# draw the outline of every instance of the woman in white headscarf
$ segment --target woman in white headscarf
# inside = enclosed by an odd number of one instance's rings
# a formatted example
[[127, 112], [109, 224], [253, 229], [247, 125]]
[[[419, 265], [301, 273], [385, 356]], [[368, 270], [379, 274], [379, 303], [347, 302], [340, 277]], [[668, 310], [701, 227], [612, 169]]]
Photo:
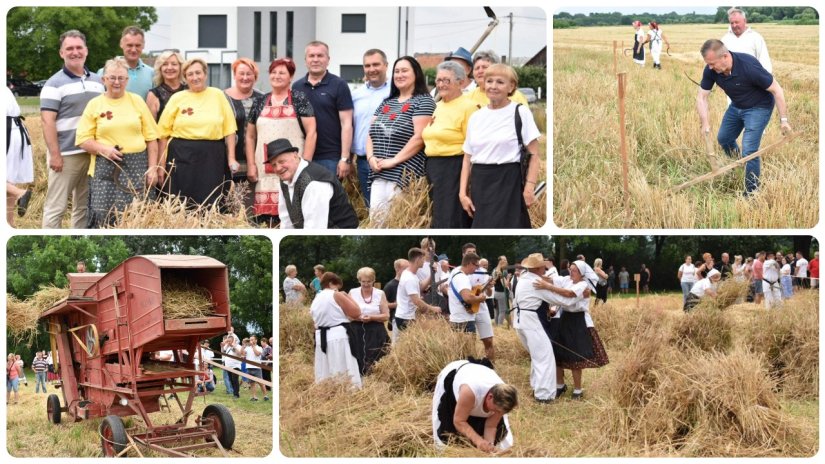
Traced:
[[687, 298], [684, 304], [684, 311], [687, 312], [694, 308], [704, 296], [709, 296], [713, 297], [717, 296], [716, 288], [721, 279], [721, 274], [717, 269], [712, 269], [707, 273], [707, 277], [700, 280], [693, 285]]
[[[550, 337], [553, 342], [557, 368], [557, 399], [568, 390], [564, 377], [564, 369], [571, 370], [574, 382], [573, 399], [581, 399], [583, 395], [582, 380], [582, 370], [586, 368], [597, 368], [605, 365], [610, 361], [596, 330], [589, 312], [590, 298], [582, 298], [576, 304], [560, 306], [550, 323]], [[577, 260], [570, 265], [570, 277], [554, 278], [555, 285], [549, 285], [545, 288], [565, 297], [578, 295], [587, 290], [594, 292], [599, 277], [585, 261]]]

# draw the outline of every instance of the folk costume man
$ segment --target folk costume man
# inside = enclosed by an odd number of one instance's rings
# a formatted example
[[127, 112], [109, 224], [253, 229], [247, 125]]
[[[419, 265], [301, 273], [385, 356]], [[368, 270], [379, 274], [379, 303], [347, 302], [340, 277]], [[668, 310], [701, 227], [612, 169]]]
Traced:
[[298, 154], [299, 148], [294, 146], [286, 139], [277, 139], [266, 145], [267, 164], [271, 165], [281, 181], [281, 194], [278, 199], [281, 224], [282, 229], [300, 229], [357, 228], [358, 219], [341, 184], [333, 174], [316, 163], [304, 160]]

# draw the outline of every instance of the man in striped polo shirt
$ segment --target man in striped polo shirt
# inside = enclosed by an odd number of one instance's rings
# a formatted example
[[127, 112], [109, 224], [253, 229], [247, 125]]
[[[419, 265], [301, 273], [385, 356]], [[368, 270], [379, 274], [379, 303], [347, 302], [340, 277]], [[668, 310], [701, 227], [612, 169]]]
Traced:
[[39, 393], [41, 386], [44, 394], [47, 393], [46, 386], [46, 377], [48, 365], [43, 352], [41, 351], [36, 353], [36, 358], [32, 362], [31, 366], [36, 376], [36, 393]]
[[41, 92], [40, 99], [44, 136], [48, 152], [48, 189], [44, 207], [42, 224], [42, 228], [60, 228], [62, 218], [66, 211], [69, 197], [72, 196], [72, 211], [71, 224], [72, 228], [86, 228], [89, 190], [87, 173], [90, 162], [90, 155], [75, 145], [76, 127], [87, 104], [94, 97], [104, 92], [101, 78], [87, 69], [85, 63], [88, 52], [85, 35], [76, 29], [61, 33], [59, 54], [64, 62], [64, 67], [48, 79]]

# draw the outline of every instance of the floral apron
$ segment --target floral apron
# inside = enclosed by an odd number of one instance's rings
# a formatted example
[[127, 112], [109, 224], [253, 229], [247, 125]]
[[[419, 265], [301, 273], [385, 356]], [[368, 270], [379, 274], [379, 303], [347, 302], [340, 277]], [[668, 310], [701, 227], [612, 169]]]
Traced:
[[255, 161], [258, 171], [258, 180], [256, 184], [253, 210], [255, 215], [278, 216], [278, 198], [280, 190], [280, 180], [271, 165], [265, 163], [265, 156], [264, 149], [265, 145], [279, 138], [287, 138], [291, 144], [299, 149], [299, 155], [303, 156], [304, 140], [304, 135], [298, 120], [298, 116], [292, 103], [292, 93], [290, 90], [286, 104], [278, 103], [273, 105], [271, 93], [256, 122], [257, 140], [255, 155]]

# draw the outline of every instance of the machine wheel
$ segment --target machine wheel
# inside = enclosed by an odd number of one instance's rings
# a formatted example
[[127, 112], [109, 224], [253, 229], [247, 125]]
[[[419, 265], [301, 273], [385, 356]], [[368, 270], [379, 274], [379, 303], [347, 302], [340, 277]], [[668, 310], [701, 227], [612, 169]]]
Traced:
[[99, 431], [101, 436], [101, 441], [104, 457], [115, 457], [125, 448], [128, 442], [125, 428], [122, 420], [119, 416], [113, 415], [109, 415], [101, 422]]
[[51, 423], [55, 424], [59, 424], [61, 421], [61, 409], [59, 397], [55, 394], [50, 394], [47, 398], [47, 411], [48, 419]]
[[208, 419], [212, 419], [215, 432], [218, 439], [222, 447], [228, 450], [232, 448], [235, 438], [235, 426], [234, 421], [230, 412], [226, 407], [220, 404], [209, 404], [204, 410], [201, 418]]

